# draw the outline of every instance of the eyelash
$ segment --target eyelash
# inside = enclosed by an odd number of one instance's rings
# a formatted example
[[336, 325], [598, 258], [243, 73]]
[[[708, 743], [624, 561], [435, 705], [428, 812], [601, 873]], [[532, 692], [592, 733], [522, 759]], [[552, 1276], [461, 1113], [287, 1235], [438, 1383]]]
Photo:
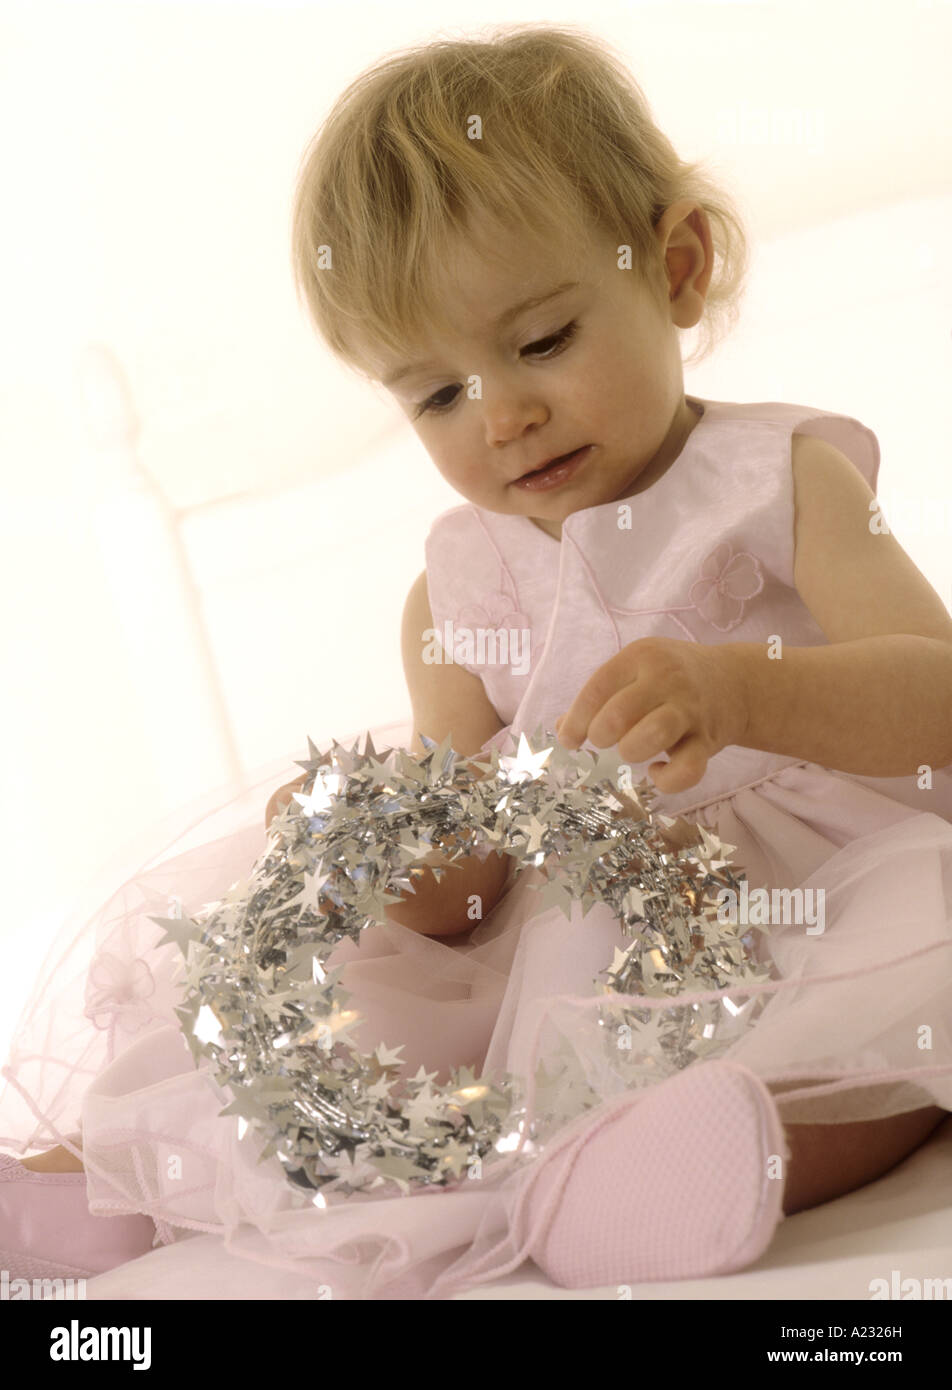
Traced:
[[[549, 356], [557, 356], [564, 347], [575, 337], [578, 325], [576, 321], [572, 321], [555, 333], [528, 345], [523, 351], [529, 351], [542, 345], [549, 343], [556, 345], [556, 351], [550, 353]], [[453, 400], [441, 406], [437, 406], [432, 403], [442, 392], [453, 388], [447, 387], [438, 392], [420, 404], [416, 410], [413, 419], [419, 418], [426, 413], [437, 414], [447, 413], [456, 402], [459, 396], [454, 396]]]

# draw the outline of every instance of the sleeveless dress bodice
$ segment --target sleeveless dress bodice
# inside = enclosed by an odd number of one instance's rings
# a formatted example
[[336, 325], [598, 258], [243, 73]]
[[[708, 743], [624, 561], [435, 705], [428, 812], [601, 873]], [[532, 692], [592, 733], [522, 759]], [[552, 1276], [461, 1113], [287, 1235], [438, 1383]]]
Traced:
[[[654, 484], [633, 496], [575, 511], [563, 521], [561, 543], [524, 515], [493, 513], [469, 503], [449, 509], [435, 521], [426, 540], [426, 572], [431, 611], [441, 651], [480, 679], [505, 728], [484, 745], [502, 747], [508, 734], [548, 727], [569, 707], [590, 675], [630, 642], [656, 635], [708, 644], [741, 642], [803, 647], [826, 645], [825, 636], [794, 584], [795, 503], [790, 441], [797, 432], [822, 438], [843, 451], [875, 493], [881, 454], [875, 434], [854, 418], [795, 404], [716, 402], [688, 396], [703, 412], [680, 454]], [[686, 815], [798, 762], [795, 758], [731, 745], [712, 758], [701, 782], [679, 794], [658, 794], [655, 810]], [[923, 790], [914, 778], [862, 779], [918, 810], [936, 810], [952, 819], [952, 781], [947, 774]], [[479, 630], [502, 632], [498, 639], [476, 642]], [[633, 780], [648, 775], [646, 763], [632, 765]]]

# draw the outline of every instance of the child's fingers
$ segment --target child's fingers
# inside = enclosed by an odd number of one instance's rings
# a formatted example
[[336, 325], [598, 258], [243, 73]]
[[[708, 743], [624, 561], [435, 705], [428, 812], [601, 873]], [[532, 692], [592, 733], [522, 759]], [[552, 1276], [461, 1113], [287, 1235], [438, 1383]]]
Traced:
[[652, 762], [648, 769], [648, 776], [663, 794], [675, 795], [698, 784], [706, 774], [709, 749], [698, 735], [689, 735], [669, 750], [669, 760]]

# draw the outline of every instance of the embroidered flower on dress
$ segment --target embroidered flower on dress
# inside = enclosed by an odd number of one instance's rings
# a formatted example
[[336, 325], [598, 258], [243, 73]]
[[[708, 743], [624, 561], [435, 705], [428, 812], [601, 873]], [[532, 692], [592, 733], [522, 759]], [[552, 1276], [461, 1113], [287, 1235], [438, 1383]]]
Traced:
[[492, 591], [484, 596], [481, 603], [467, 604], [459, 612], [454, 624], [472, 629], [482, 628], [487, 629], [505, 628], [513, 630], [531, 629], [531, 622], [527, 615], [514, 608], [511, 596], [501, 591]]
[[[514, 601], [511, 595], [501, 591], [491, 591], [484, 595], [481, 602], [466, 604], [459, 611], [453, 626], [465, 628], [475, 633], [480, 629], [487, 631], [502, 630], [508, 634], [525, 632], [529, 634], [528, 646], [534, 649], [533, 655], [528, 659], [528, 665], [535, 668], [545, 643], [535, 643], [532, 636], [532, 623], [528, 615], [514, 607]], [[531, 674], [527, 671], [517, 673], [527, 678]], [[482, 663], [476, 663], [481, 675]]]
[[691, 587], [689, 599], [703, 618], [720, 631], [730, 631], [742, 621], [745, 602], [760, 593], [764, 586], [764, 578], [759, 559], [749, 552], [732, 553], [730, 541], [724, 541], [714, 548], [702, 563], [699, 578]]
[[145, 960], [138, 958], [123, 960], [109, 952], [101, 951], [90, 966], [85, 993], [86, 1005], [84, 1012], [97, 1029], [106, 1029], [115, 1021], [128, 1033], [137, 1032], [152, 1016], [152, 1010], [145, 1002], [156, 990], [155, 980]]

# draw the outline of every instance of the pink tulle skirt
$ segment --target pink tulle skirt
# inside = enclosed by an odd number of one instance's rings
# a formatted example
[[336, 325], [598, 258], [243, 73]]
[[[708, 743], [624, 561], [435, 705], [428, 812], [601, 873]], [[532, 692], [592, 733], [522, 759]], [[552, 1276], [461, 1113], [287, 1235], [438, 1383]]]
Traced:
[[[249, 1297], [256, 1264], [297, 1271], [307, 1284], [331, 1286], [334, 1298], [440, 1298], [515, 1270], [526, 1256], [509, 1230], [509, 1214], [527, 1175], [526, 1164], [488, 1166], [482, 1178], [394, 1197], [366, 1191], [304, 1202], [275, 1157], [259, 1162], [263, 1142], [222, 1112], [231, 1098], [205, 1062], [196, 1066], [174, 1013], [182, 998], [183, 958], [150, 917], [197, 913], [246, 875], [267, 844], [263, 813], [272, 791], [298, 774], [292, 757], [186, 807], [111, 867], [96, 908], [81, 904], [55, 940], [16, 1031], [0, 1094], [0, 1146], [18, 1154], [81, 1137], [91, 1210], [150, 1213], [166, 1243], [210, 1231], [249, 1263]], [[754, 888], [824, 891], [823, 929], [776, 925], [756, 937], [758, 958], [771, 969], [762, 1013], [718, 1054], [760, 1075], [775, 1095], [784, 1124], [871, 1120], [934, 1104], [952, 1111], [952, 771], [940, 770], [928, 812], [888, 794], [890, 782], [856, 779], [802, 762], [688, 815], [718, 834]], [[444, 1084], [455, 1066], [530, 1077], [549, 1055], [571, 1056], [597, 1098], [624, 1089], [623, 1075], [605, 1064], [593, 981], [627, 942], [608, 908], [537, 909], [532, 883], [539, 871], [521, 870], [491, 913], [467, 936], [435, 940], [388, 921], [340, 944], [326, 964], [345, 966], [341, 979], [363, 1019], [353, 1036], [362, 1048], [401, 1047], [407, 1077], [422, 1067]], [[371, 727], [376, 749], [408, 744], [407, 723]]]

